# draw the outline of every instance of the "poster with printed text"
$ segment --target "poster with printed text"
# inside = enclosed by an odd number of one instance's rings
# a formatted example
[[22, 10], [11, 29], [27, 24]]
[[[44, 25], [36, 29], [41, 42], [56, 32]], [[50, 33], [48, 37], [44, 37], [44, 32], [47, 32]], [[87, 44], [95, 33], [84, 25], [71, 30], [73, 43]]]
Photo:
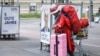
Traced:
[[41, 42], [48, 44], [50, 44], [50, 5], [42, 5], [41, 10], [41, 31], [40, 29], [41, 33]]
[[2, 27], [1, 34], [14, 34], [19, 33], [19, 7], [15, 6], [16, 7], [12, 6], [14, 7], [2, 7]]

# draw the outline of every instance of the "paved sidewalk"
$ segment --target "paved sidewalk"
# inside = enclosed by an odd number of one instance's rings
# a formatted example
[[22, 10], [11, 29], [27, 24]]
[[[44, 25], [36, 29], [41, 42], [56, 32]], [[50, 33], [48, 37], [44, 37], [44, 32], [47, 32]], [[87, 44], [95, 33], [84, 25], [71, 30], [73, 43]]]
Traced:
[[[90, 41], [91, 39], [90, 39], [90, 36], [92, 38], [93, 37], [93, 38], [96, 37], [97, 32], [98, 34], [100, 34], [100, 31], [98, 31], [99, 29], [98, 27], [99, 27], [99, 24], [97, 24], [93, 22], [91, 23], [91, 27], [89, 27], [89, 37], [88, 37], [89, 39], [87, 39], [82, 41], [82, 46], [83, 48], [86, 51], [86, 53], [84, 53], [86, 55], [86, 54], [90, 56], [98, 56], [98, 55], [92, 53], [86, 48], [87, 46], [85, 45], [85, 43], [83, 43], [83, 42], [88, 42], [88, 40], [89, 40], [89, 41], [92, 42]], [[47, 50], [45, 49], [43, 50], [41, 52], [40, 47], [37, 48], [29, 48], [29, 49], [25, 49], [27, 51], [31, 52], [31, 53], [34, 53], [42, 56], [50, 56], [50, 53], [49, 52], [47, 52]], [[76, 49], [75, 51], [75, 56], [80, 56], [80, 53], [79, 50]], [[91, 47], [89, 49], [91, 49]], [[34, 51], [35, 49], [36, 51]], [[94, 51], [96, 51], [95, 49]], [[100, 35], [99, 35], [100, 36]], [[93, 47], [92, 47], [93, 48]], [[86, 48], [86, 49], [85, 49]], [[87, 49], [87, 50], [86, 49]]]
[[[40, 49], [40, 27], [39, 23], [40, 25], [40, 20], [38, 19], [34, 20], [36, 19], [32, 20], [34, 19], [30, 20], [21, 20], [20, 25], [21, 23], [20, 30], [20, 39], [18, 40], [4, 40], [0, 39], [0, 56], [50, 56], [50, 53], [46, 51], [48, 50], [44, 48], [42, 52]], [[89, 28], [89, 38], [85, 40], [82, 41], [82, 46], [84, 49], [85, 50], [89, 53], [90, 56], [100, 56], [100, 22], [99, 24], [93, 23], [90, 25], [93, 27]], [[75, 56], [79, 56], [77, 49], [75, 53], [77, 55]]]

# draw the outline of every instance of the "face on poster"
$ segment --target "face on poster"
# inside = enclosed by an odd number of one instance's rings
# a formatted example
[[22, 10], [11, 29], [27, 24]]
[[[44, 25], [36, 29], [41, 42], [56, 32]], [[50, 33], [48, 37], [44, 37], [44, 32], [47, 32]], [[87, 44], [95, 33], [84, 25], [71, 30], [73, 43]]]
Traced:
[[50, 5], [42, 5], [41, 10], [41, 42], [49, 44], [50, 42]]

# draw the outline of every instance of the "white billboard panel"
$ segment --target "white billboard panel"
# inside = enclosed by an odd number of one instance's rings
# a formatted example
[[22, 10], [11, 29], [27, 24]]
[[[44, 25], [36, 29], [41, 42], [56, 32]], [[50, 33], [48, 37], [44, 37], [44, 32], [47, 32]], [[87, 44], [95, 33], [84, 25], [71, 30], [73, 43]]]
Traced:
[[50, 15], [50, 5], [42, 5], [41, 10], [41, 42], [45, 43], [50, 44], [50, 18], [51, 20]]
[[1, 13], [2, 17], [2, 25], [1, 34], [14, 34], [19, 33], [19, 7], [15, 6], [17, 7], [2, 7], [2, 15]]

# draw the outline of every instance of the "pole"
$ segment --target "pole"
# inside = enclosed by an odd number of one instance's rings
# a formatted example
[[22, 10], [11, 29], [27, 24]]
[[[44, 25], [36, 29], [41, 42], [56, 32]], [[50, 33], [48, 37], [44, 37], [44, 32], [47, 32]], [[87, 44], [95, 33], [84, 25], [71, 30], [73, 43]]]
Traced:
[[42, 5], [44, 2], [44, 0], [42, 0], [41, 3]]
[[83, 7], [83, 0], [81, 3], [81, 17], [82, 19]]
[[69, 2], [69, 0], [66, 0], [67, 5]]
[[93, 0], [90, 0], [90, 16], [89, 17], [90, 21], [94, 22], [92, 21], [94, 21], [93, 12]]
[[19, 0], [17, 0], [17, 4], [19, 7]]
[[64, 0], [61, 0], [61, 3], [64, 3]]
[[58, 0], [57, 4], [58, 3], [64, 3], [64, 0]]
[[1, 7], [3, 4], [3, 0], [1, 0]]
[[14, 0], [10, 3], [12, 3], [13, 6], [15, 2]]
[[58, 0], [58, 3], [60, 3], [60, 0]]
[[42, 45], [43, 45], [41, 41], [40, 43], [40, 50], [42, 50]]
[[54, 0], [51, 0], [51, 4], [55, 3], [54, 2]]

